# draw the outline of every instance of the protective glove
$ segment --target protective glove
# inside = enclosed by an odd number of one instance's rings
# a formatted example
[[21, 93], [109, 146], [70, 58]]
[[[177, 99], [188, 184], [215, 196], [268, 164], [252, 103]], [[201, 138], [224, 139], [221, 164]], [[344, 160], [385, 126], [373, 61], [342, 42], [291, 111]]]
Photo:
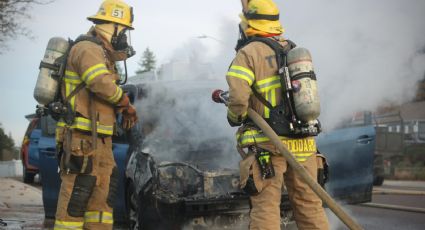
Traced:
[[130, 101], [128, 96], [126, 95], [128, 94], [123, 94], [123, 95], [119, 101], [117, 105], [116, 103], [116, 109], [117, 113], [121, 113], [127, 108], [130, 106]]
[[138, 120], [138, 119], [135, 108], [133, 105], [129, 104], [129, 106], [125, 108], [122, 112], [123, 117], [122, 126], [124, 129], [128, 130], [132, 128]]
[[122, 123], [122, 127], [127, 130], [134, 126], [138, 119], [135, 108], [134, 106], [130, 104], [130, 101], [127, 95], [128, 94], [123, 94], [122, 98], [120, 100], [116, 106], [117, 110], [117, 113], [122, 113], [123, 118]]

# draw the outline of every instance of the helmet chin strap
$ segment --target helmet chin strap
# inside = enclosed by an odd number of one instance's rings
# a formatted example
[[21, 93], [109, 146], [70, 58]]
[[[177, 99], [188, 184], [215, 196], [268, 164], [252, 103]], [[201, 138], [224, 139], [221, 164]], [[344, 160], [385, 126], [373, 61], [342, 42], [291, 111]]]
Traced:
[[111, 38], [111, 43], [115, 50], [115, 44], [117, 44], [118, 40], [118, 24], [115, 24], [114, 22], [114, 31]]
[[236, 52], [245, 45], [248, 40], [248, 37], [247, 37], [241, 24], [239, 24], [239, 38], [236, 45], [235, 50]]

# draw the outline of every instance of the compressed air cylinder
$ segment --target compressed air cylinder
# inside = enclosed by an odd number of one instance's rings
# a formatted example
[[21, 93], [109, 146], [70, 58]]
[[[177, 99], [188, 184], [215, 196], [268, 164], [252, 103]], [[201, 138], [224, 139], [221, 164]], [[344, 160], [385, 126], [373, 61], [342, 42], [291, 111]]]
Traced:
[[296, 47], [288, 52], [287, 57], [287, 64], [291, 81], [293, 88], [293, 97], [295, 108], [295, 112], [299, 120], [308, 123], [312, 122], [318, 118], [320, 114], [320, 102], [317, 87], [317, 82], [313, 67], [312, 60], [310, 53], [306, 48]]
[[[49, 68], [45, 65], [41, 65], [38, 77], [34, 91], [34, 97], [39, 104], [46, 105], [53, 101], [58, 89], [58, 79], [54, 76], [59, 73], [57, 73], [58, 69]], [[59, 37], [54, 37], [49, 40], [42, 62], [49, 64], [54, 64], [57, 58], [63, 56], [66, 52], [68, 48], [69, 44], [67, 40], [63, 38]]]

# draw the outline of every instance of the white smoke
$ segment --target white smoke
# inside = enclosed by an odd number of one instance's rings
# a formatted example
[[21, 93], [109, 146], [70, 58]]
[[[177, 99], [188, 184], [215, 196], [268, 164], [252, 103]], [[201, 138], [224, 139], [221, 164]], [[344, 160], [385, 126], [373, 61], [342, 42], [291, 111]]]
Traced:
[[[404, 1], [400, 0], [354, 1], [345, 0], [339, 1], [332, 0], [318, 1], [296, 0], [298, 1], [276, 1], [281, 11], [281, 21], [286, 30], [284, 36], [300, 46], [308, 48], [313, 56], [313, 60], [318, 79], [322, 110], [320, 118], [325, 129], [330, 129], [343, 120], [353, 115], [355, 111], [375, 110], [379, 107], [391, 104], [398, 104], [411, 100], [416, 94], [417, 82], [424, 78], [425, 68], [425, 40], [423, 36], [425, 32], [425, 2], [420, 0]], [[189, 46], [193, 57], [203, 57], [195, 60], [212, 63], [214, 77], [224, 81], [226, 71], [235, 53], [233, 49], [236, 43], [238, 32], [238, 21], [223, 19], [219, 25], [221, 33], [216, 37], [221, 41], [217, 56], [206, 60], [205, 53], [213, 52], [205, 47], [199, 47], [199, 41]]]
[[411, 100], [416, 92], [416, 83], [424, 78], [425, 68], [425, 54], [420, 52], [425, 47], [425, 40], [423, 36], [425, 32], [425, 2], [420, 0], [405, 1], [399, 0], [356, 1], [342, 0], [313, 1], [300, 0], [283, 2], [277, 1], [281, 11], [281, 21], [287, 30], [286, 37], [291, 39], [299, 45], [308, 48], [312, 53], [320, 91], [322, 108], [321, 120], [325, 127], [329, 128], [333, 126], [343, 118], [350, 115], [355, 111], [372, 110], [389, 103], [401, 103]]
[[[285, 37], [292, 40], [300, 46], [310, 49], [318, 79], [322, 107], [321, 120], [326, 130], [331, 128], [355, 111], [373, 110], [388, 103], [401, 103], [412, 99], [416, 92], [416, 83], [424, 77], [425, 69], [424, 40], [425, 28], [424, 1], [414, 0], [406, 2], [401, 0], [356, 1], [342, 0], [312, 1], [299, 0], [293, 1], [277, 2], [281, 10], [281, 21], [286, 30]], [[204, 45], [202, 40], [193, 38], [171, 55], [171, 60], [185, 61], [191, 69], [185, 76], [190, 79], [216, 79], [226, 90], [225, 73], [235, 54], [234, 48], [238, 35], [238, 21], [223, 18], [219, 24], [220, 33], [213, 36], [218, 44], [213, 51]], [[225, 117], [225, 109], [221, 112], [214, 115], [215, 120], [211, 120], [214, 124], [228, 126]], [[213, 104], [205, 108], [206, 114], [217, 109], [220, 105]]]
[[180, 161], [192, 163], [205, 169], [230, 168], [236, 168], [239, 157], [236, 152], [235, 145], [234, 130], [227, 124], [224, 105], [214, 103], [211, 99], [211, 93], [215, 88], [224, 86], [217, 81], [205, 80], [185, 80], [183, 81], [162, 81], [154, 83], [149, 83], [142, 87], [143, 96], [140, 101], [140, 105], [138, 106], [142, 124], [144, 137], [143, 146], [147, 152], [151, 154], [160, 161]]
[[[415, 96], [417, 87], [416, 83], [424, 78], [425, 68], [425, 40], [423, 36], [425, 32], [425, 2], [420, 0], [405, 1], [399, 0], [380, 0], [374, 1], [360, 0], [356, 1], [344, 0], [337, 1], [333, 0], [319, 1], [296, 0], [298, 1], [276, 1], [281, 11], [281, 21], [286, 30], [284, 36], [300, 46], [308, 48], [312, 52], [315, 69], [317, 74], [322, 108], [320, 119], [325, 129], [330, 129], [357, 111], [369, 110], [373, 111], [379, 107], [391, 104], [399, 104], [410, 100]], [[226, 19], [221, 19], [220, 32], [217, 37], [220, 41], [217, 57], [205, 59], [205, 53], [212, 53], [205, 47], [200, 48], [197, 40], [193, 45], [186, 46], [186, 50], [191, 50], [192, 56], [203, 57], [195, 60], [211, 63], [216, 78], [224, 81], [227, 69], [235, 54], [234, 49], [238, 34], [238, 21]]]

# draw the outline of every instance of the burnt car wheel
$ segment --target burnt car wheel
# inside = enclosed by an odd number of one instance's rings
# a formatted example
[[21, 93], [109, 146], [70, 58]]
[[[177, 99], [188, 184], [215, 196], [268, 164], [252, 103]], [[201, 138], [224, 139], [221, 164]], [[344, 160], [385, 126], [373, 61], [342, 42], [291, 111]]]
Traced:
[[139, 204], [139, 196], [135, 190], [134, 186], [132, 182], [129, 182], [126, 188], [126, 205], [128, 220], [129, 225], [129, 229], [133, 230], [137, 230], [141, 229], [140, 218], [141, 216], [139, 207], [138, 202]]

